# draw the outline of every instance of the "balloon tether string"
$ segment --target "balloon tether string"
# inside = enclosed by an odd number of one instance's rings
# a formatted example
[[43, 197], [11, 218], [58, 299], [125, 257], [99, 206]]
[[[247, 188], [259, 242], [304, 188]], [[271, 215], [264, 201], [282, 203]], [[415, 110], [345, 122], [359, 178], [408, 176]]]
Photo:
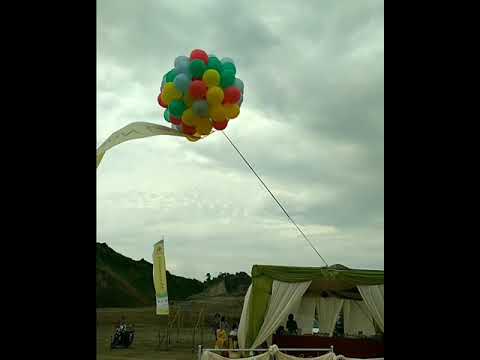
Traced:
[[320, 254], [305, 234], [293, 219], [288, 213], [268, 187], [256, 172], [250, 164], [228, 136], [226, 134], [223, 130], [222, 132], [223, 134], [237, 152], [246, 164], [258, 179], [264, 187], [276, 202], [288, 218], [301, 234], [312, 248], [325, 264], [328, 268], [329, 266], [325, 260]]

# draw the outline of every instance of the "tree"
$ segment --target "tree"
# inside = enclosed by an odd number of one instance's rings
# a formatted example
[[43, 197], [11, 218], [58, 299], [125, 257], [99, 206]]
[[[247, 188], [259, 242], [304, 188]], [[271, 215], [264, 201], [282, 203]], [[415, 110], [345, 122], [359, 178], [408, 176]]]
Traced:
[[206, 275], [206, 281], [207, 283], [211, 281], [211, 275], [212, 274], [208, 273]]

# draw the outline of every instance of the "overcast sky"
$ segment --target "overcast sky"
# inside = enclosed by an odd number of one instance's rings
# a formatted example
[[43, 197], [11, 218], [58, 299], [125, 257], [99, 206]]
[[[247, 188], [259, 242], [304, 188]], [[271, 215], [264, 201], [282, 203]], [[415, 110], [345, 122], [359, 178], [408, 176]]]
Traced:
[[[97, 147], [113, 132], [135, 120], [167, 125], [157, 99], [163, 74], [172, 68], [176, 55], [189, 55], [192, 49], [200, 48], [219, 57], [232, 57], [237, 64], [237, 76], [245, 82], [245, 94], [240, 116], [229, 124], [226, 132], [309, 237], [323, 257], [331, 264], [339, 263], [356, 268], [384, 269], [384, 1], [351, 0], [250, 1], [97, 0]], [[269, 264], [303, 266], [323, 266], [322, 262], [268, 194], [221, 133], [217, 133], [193, 144], [183, 138], [161, 136], [127, 142], [107, 152], [97, 171], [97, 241], [106, 243], [118, 252], [135, 259], [144, 258], [151, 262], [152, 245], [165, 236], [167, 269], [178, 275], [204, 279], [206, 273], [250, 271], [253, 264]]]

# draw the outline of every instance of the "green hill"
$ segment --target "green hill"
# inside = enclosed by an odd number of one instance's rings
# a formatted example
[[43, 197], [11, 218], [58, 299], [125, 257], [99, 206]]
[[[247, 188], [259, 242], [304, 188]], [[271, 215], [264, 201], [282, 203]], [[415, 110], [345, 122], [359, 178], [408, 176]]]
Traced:
[[[153, 265], [145, 260], [136, 261], [120, 254], [116, 252], [104, 243], [97, 243], [96, 248], [96, 305], [98, 308], [105, 307], [132, 307], [155, 306], [155, 295], [153, 283]], [[195, 294], [202, 292], [206, 286], [203, 283], [195, 279], [190, 279], [174, 275], [167, 271], [167, 285], [170, 300], [183, 300]]]

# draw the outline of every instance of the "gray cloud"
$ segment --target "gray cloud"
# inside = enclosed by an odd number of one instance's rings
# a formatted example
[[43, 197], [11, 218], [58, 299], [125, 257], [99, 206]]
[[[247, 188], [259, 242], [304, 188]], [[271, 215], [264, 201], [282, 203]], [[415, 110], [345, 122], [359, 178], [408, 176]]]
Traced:
[[[112, 132], [133, 121], [147, 121], [165, 124], [156, 100], [163, 74], [171, 68], [175, 57], [198, 47], [222, 57], [231, 57], [237, 62], [238, 76], [245, 81], [245, 99], [240, 117], [232, 121], [226, 131], [296, 220], [305, 230], [327, 261], [355, 267], [383, 268], [384, 213], [384, 58], [383, 1], [340, 1], [263, 2], [181, 1], [177, 2], [98, 0], [97, 10], [97, 146]], [[163, 235], [167, 238], [167, 261], [176, 273], [202, 278], [206, 272], [249, 270], [254, 263], [271, 263], [295, 265], [320, 265], [318, 258], [296, 231], [221, 134], [216, 134], [194, 144], [179, 138], [158, 137], [125, 143], [107, 153], [97, 173], [97, 239], [134, 258], [150, 258], [152, 244]]]

